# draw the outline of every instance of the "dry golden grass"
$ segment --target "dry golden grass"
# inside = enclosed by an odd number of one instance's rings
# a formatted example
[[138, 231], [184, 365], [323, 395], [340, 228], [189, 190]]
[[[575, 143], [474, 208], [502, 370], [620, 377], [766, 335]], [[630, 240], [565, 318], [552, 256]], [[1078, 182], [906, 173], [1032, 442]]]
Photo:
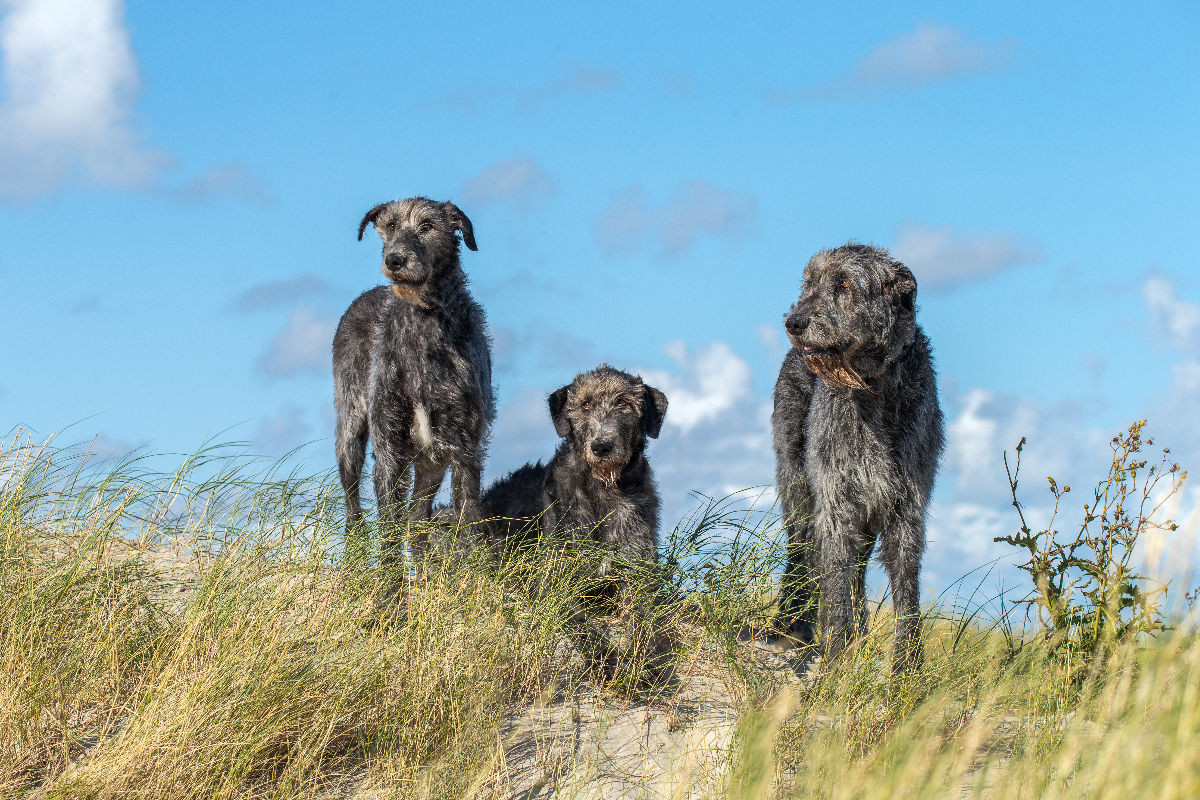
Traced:
[[[158, 476], [134, 460], [100, 467], [14, 438], [0, 452], [0, 797], [103, 798], [507, 797], [495, 780], [506, 713], [531, 702], [581, 692], [615, 707], [645, 702], [646, 714], [673, 715], [672, 686], [640, 687], [638, 662], [606, 675], [579, 670], [581, 640], [572, 620], [581, 564], [549, 550], [500, 564], [458, 561], [404, 575], [407, 589], [397, 598], [374, 568], [349, 569], [340, 563], [337, 495], [327, 481], [261, 470], [219, 453], [190, 458], [176, 475]], [[888, 679], [890, 621], [880, 613], [870, 638], [810, 680], [771, 672], [748, 655], [738, 627], [762, 622], [770, 600], [769, 551], [741, 544], [718, 558], [682, 558], [668, 612], [689, 620], [676, 655], [681, 673], [703, 668], [716, 675], [740, 711], [729, 748], [711, 761], [728, 767], [714, 782], [652, 781], [627, 796], [657, 796], [664, 785], [680, 797], [1118, 797], [1183, 798], [1200, 796], [1200, 643], [1175, 631], [1122, 651], [1095, 670], [1047, 647], [961, 613], [930, 617], [925, 669], [898, 685]], [[607, 796], [602, 786], [544, 783], [542, 796]], [[697, 522], [690, 543], [700, 541], [720, 514]], [[758, 528], [746, 540], [765, 541], [772, 531]]]

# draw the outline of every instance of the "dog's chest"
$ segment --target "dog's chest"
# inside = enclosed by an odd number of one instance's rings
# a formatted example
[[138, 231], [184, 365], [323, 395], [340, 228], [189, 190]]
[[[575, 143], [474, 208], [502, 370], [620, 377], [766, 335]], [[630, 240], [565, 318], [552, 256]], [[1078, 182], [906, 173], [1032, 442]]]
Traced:
[[453, 423], [466, 397], [473, 392], [473, 374], [464, 346], [441, 324], [437, 315], [402, 310], [380, 321], [373, 344], [372, 370], [383, 371], [375, 385], [385, 386], [399, 404], [409, 408], [408, 432], [417, 447], [435, 449], [456, 435]]
[[410, 434], [419, 448], [424, 449], [432, 446], [434, 442], [430, 414], [422, 402], [416, 402], [413, 408], [413, 417]]
[[632, 530], [641, 522], [636, 505], [626, 496], [619, 494], [614, 494], [610, 499], [593, 509], [593, 514], [598, 523], [597, 533], [600, 541], [612, 544], [622, 544], [625, 537], [625, 532]]
[[563, 492], [560, 485], [559, 497], [567, 499], [565, 511], [571, 527], [588, 532], [593, 539], [599, 542], [613, 544], [622, 544], [632, 530], [639, 528], [643, 523], [636, 500], [623, 493], [596, 488], [574, 487], [572, 491]]
[[887, 426], [883, 424], [883, 408], [879, 404], [860, 401], [853, 397], [827, 390], [824, 386], [818, 384], [810, 406], [805, 459], [806, 472], [818, 497], [834, 493], [844, 497], [852, 497], [870, 509], [886, 502], [886, 487], [895, 481], [897, 466], [891, 452], [891, 442]]

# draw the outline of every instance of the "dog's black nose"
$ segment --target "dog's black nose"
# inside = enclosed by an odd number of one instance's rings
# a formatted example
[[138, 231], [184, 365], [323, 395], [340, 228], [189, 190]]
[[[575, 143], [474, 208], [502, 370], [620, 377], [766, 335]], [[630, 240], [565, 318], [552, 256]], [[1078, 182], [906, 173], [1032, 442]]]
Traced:
[[390, 253], [385, 256], [384, 262], [387, 267], [391, 269], [395, 269], [403, 266], [407, 260], [406, 257], [396, 253]]
[[806, 318], [794, 315], [788, 317], [785, 321], [785, 328], [790, 335], [798, 336], [804, 332], [807, 327], [808, 322]]
[[614, 446], [612, 442], [608, 441], [596, 441], [591, 444], [591, 450], [594, 455], [602, 458], [608, 456], [613, 452]]

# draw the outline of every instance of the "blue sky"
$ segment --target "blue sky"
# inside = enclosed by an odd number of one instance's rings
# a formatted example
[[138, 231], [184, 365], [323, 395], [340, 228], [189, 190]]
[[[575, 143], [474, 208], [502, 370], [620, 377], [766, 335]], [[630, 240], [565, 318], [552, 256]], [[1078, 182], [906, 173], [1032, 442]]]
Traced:
[[[0, 372], [0, 427], [26, 425], [41, 437], [73, 424], [68, 439], [100, 438], [104, 447], [189, 452], [211, 437], [246, 440], [267, 455], [310, 441], [302, 456], [317, 470], [332, 464], [329, 342], [337, 317], [356, 294], [380, 281], [378, 242], [354, 240], [358, 220], [375, 202], [417, 194], [456, 201], [473, 220], [480, 249], [463, 260], [492, 326], [501, 406], [487, 470], [492, 477], [553, 449], [544, 395], [603, 360], [641, 372], [668, 392], [672, 408], [652, 454], [670, 524], [692, 505], [690, 490], [716, 493], [771, 481], [768, 404], [784, 345], [781, 323], [812, 252], [853, 239], [887, 246], [918, 275], [920, 319], [934, 343], [951, 438], [930, 520], [930, 586], [998, 553], [990, 537], [1011, 528], [1000, 452], [1029, 435], [1029, 471], [1086, 486], [1099, 476], [1111, 433], [1142, 416], [1185, 466], [1200, 466], [1200, 286], [1192, 247], [1200, 212], [1200, 7], [1189, 3], [1140, 5], [1134, 14], [1092, 4], [805, 4], [753, 9], [716, 4], [479, 4], [346, 6], [312, 3], [117, 3], [112, 0], [0, 1], [0, 279], [6, 368]], [[1194, 489], [1177, 513], [1197, 507]]]

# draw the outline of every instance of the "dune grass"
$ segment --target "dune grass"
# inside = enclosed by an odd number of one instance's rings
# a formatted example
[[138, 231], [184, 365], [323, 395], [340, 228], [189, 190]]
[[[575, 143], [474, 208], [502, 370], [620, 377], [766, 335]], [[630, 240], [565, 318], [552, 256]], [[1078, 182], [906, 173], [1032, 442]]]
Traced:
[[673, 534], [662, 568], [634, 582], [625, 617], [650, 623], [623, 629], [623, 662], [597, 668], [579, 612], [589, 561], [553, 546], [507, 558], [450, 558], [389, 577], [372, 564], [345, 566], [340, 547], [340, 496], [330, 481], [247, 461], [220, 447], [187, 459], [175, 474], [159, 475], [137, 458], [104, 464], [14, 437], [0, 449], [0, 797], [99, 798], [505, 797], [493, 781], [506, 713], [523, 704], [584, 691], [603, 703], [666, 706], [678, 684], [643, 679], [655, 656], [648, 631], [673, 626], [671, 657], [681, 681], [701, 659], [722, 674], [740, 711], [725, 776], [704, 797], [1200, 797], [1200, 643], [1182, 630], [1127, 645], [1104, 661], [1088, 662], [967, 608], [930, 610], [924, 670], [900, 682], [890, 681], [887, 603], [862, 644], [806, 679], [772, 673], [746, 657], [744, 630], [764, 625], [771, 611], [776, 530], [770, 518], [740, 515], [733, 504], [713, 503]]

